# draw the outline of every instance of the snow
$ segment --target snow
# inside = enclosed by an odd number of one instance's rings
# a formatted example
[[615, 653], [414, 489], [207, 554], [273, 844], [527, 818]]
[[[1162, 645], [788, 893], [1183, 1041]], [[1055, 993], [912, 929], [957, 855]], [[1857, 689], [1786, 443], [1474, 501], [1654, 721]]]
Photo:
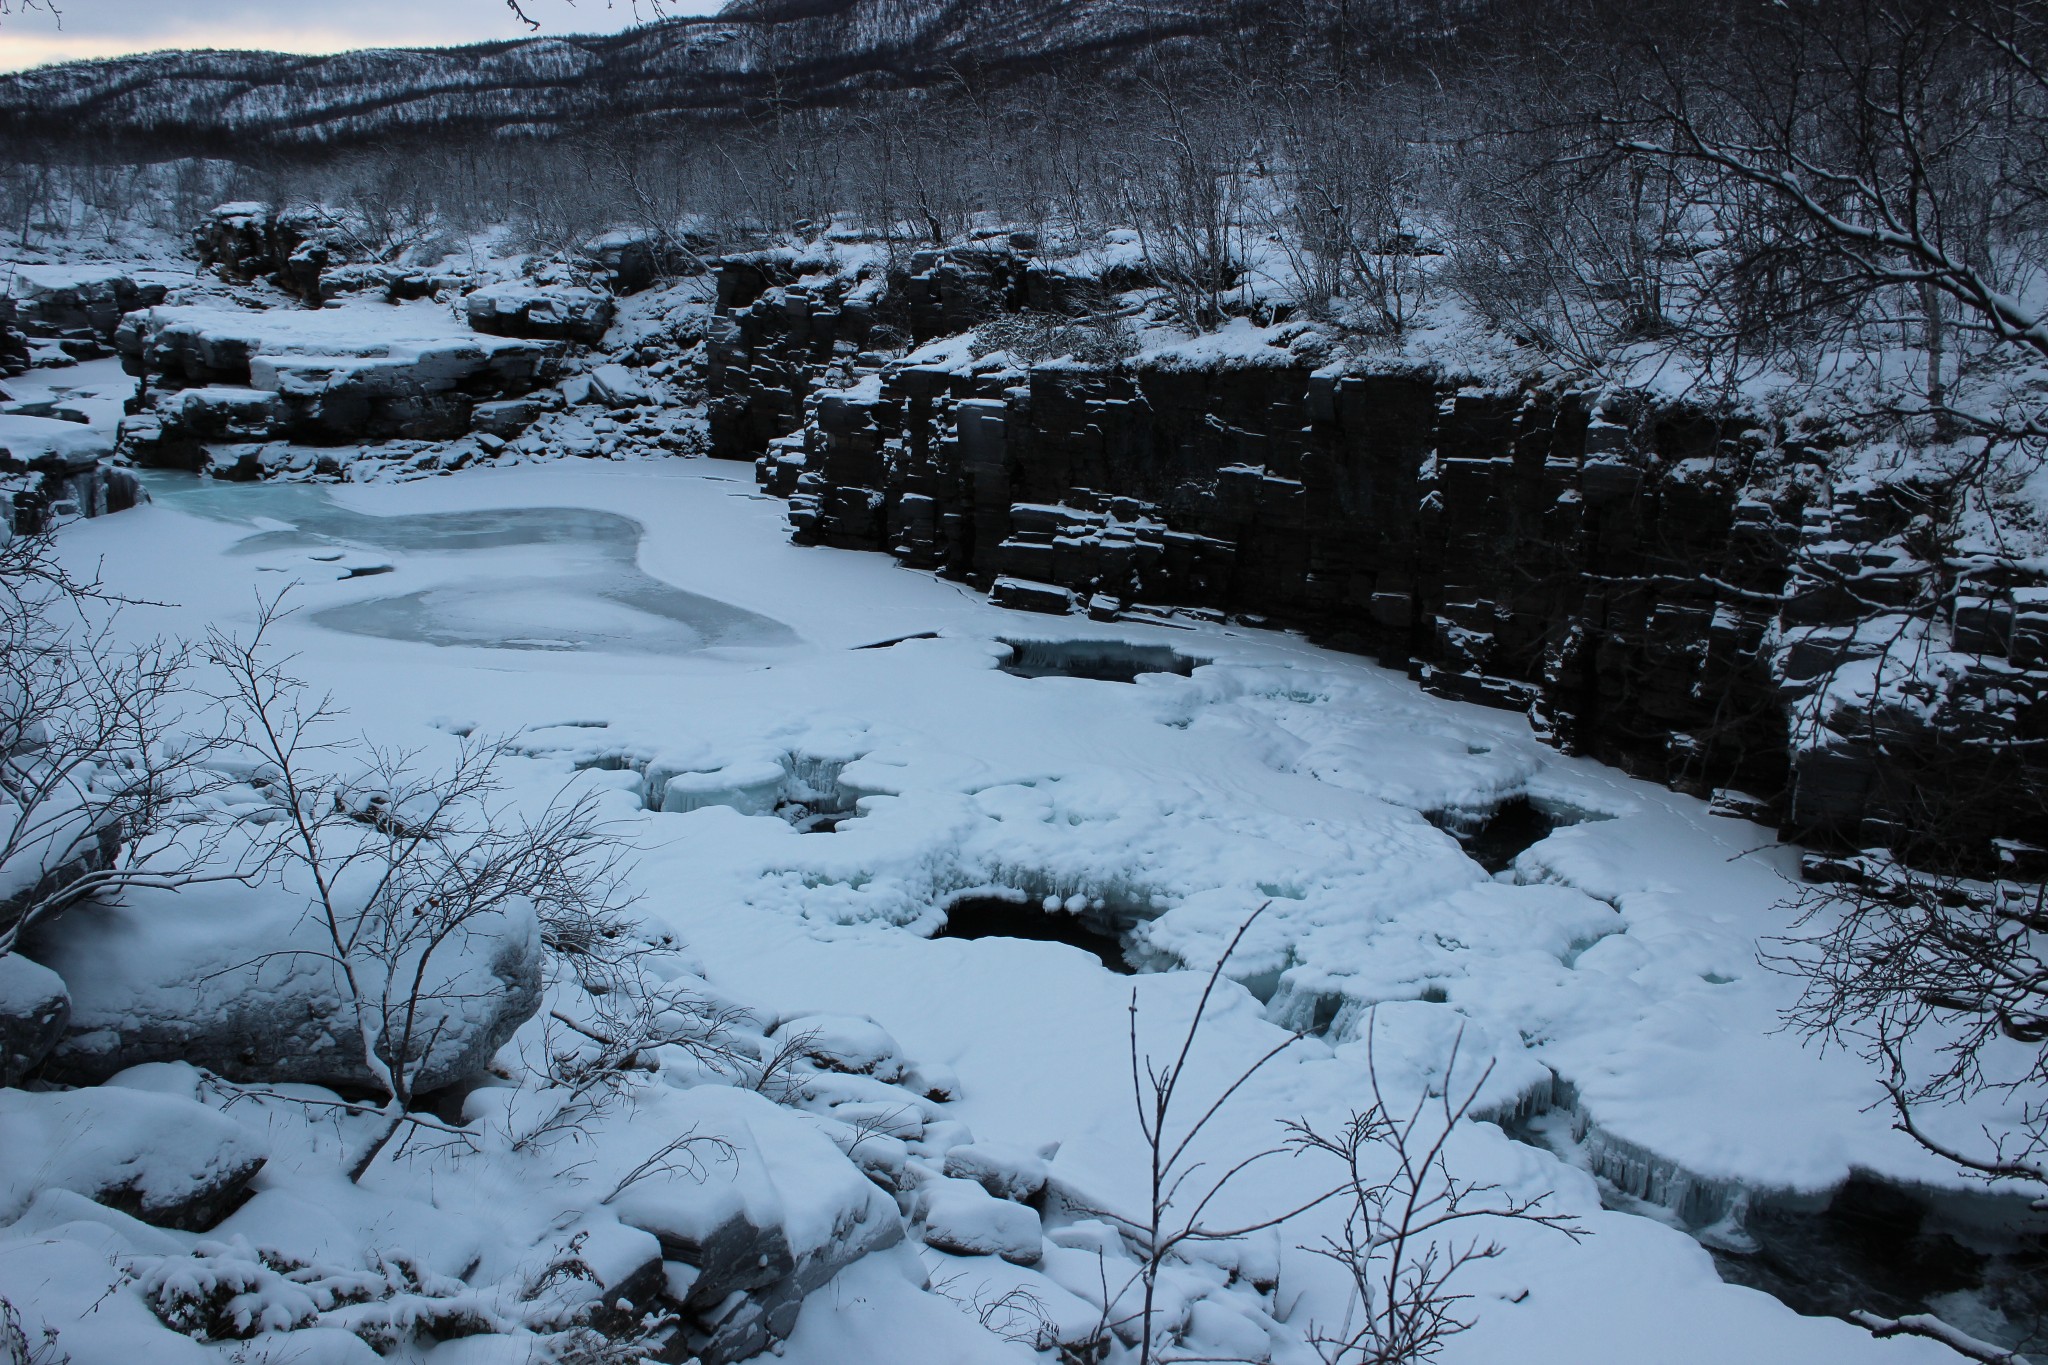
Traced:
[[31, 416], [0, 414], [0, 446], [16, 460], [26, 463], [53, 454], [66, 462], [83, 463], [112, 454], [113, 442], [109, 433], [78, 423]]
[[12, 1089], [0, 1090], [0, 1147], [8, 1156], [0, 1175], [0, 1220], [13, 1221], [44, 1191], [65, 1190], [105, 1202], [128, 1201], [148, 1214], [177, 1209], [197, 1195], [236, 1184], [265, 1159], [261, 1148], [237, 1123], [191, 1100], [112, 1086], [41, 1095]]
[[1029, 1208], [994, 1197], [973, 1180], [941, 1178], [920, 1189], [916, 1209], [926, 1243], [943, 1251], [968, 1256], [995, 1254], [1012, 1263], [1031, 1265], [1041, 1258], [1042, 1229], [1038, 1213]]
[[1022, 1203], [1036, 1199], [1045, 1188], [1049, 1175], [1044, 1157], [998, 1142], [980, 1142], [955, 1148], [947, 1154], [944, 1171], [948, 1177], [975, 1181], [992, 1196]]
[[490, 351], [527, 349], [532, 344], [476, 334], [442, 307], [427, 301], [398, 304], [356, 302], [314, 310], [290, 309], [255, 310], [199, 305], [167, 305], [146, 310], [134, 316], [135, 327], [149, 337], [167, 334], [206, 338], [211, 344], [238, 343], [256, 355], [275, 357], [329, 357], [352, 356], [401, 360], [453, 344]]
[[[1297, 1022], [1328, 1024], [1242, 1087], [1192, 1155], [1219, 1169], [1277, 1140], [1280, 1120], [1336, 1123], [1368, 1093], [1366, 1055], [1400, 1095], [1442, 1080], [1454, 1044], [1462, 1080], [1494, 1063], [1480, 1107], [1505, 1112], [1567, 1080], [1596, 1130], [1705, 1177], [1818, 1192], [1860, 1167], [1906, 1180], [1954, 1180], [1866, 1107], [1879, 1093], [1860, 1063], [1773, 1030], [1796, 985], [1756, 965], [1797, 865], [1768, 831], [1538, 744], [1521, 718], [1423, 696], [1406, 678], [1284, 636], [1193, 622], [1156, 626], [1022, 618], [881, 557], [794, 547], [742, 469], [691, 463], [499, 469], [398, 487], [199, 489], [65, 532], [66, 554], [176, 602], [123, 616], [133, 631], [248, 630], [256, 591], [299, 581], [280, 639], [372, 736], [433, 752], [451, 728], [517, 736], [514, 794], [538, 803], [566, 783], [589, 783], [637, 851], [638, 914], [682, 943], [716, 996], [744, 1002], [821, 1054], [788, 1106], [733, 1086], [655, 1084], [575, 1150], [496, 1166], [411, 1157], [364, 1191], [330, 1174], [335, 1135], [275, 1102], [243, 1101], [228, 1112], [279, 1144], [256, 1198], [208, 1237], [289, 1245], [340, 1268], [400, 1244], [454, 1267], [475, 1247], [479, 1285], [558, 1237], [566, 1208], [681, 1240], [733, 1222], [780, 1227], [795, 1253], [900, 1227], [880, 1180], [899, 1183], [926, 1236], [974, 1257], [909, 1244], [856, 1259], [805, 1304], [783, 1359], [999, 1362], [1031, 1354], [983, 1327], [975, 1306], [1020, 1285], [1070, 1337], [1124, 1293], [1135, 1264], [1116, 1225], [1140, 1210], [1145, 1156], [1132, 1116], [1127, 1030], [1156, 1058], [1176, 1052], [1206, 971], [1245, 916], [1265, 904], [1191, 1053], [1190, 1080], [1207, 1099]], [[1471, 1272], [1481, 1324], [1443, 1359], [1933, 1362], [1939, 1348], [1794, 1315], [1763, 1294], [1722, 1283], [1697, 1242], [1658, 1221], [1604, 1211], [1585, 1171], [1477, 1123], [1451, 1146], [1460, 1175], [1554, 1198], [1594, 1233], [1582, 1242], [1504, 1226], [1505, 1255]], [[622, 519], [631, 573], [781, 625], [742, 648], [642, 648], [608, 627], [563, 650], [361, 627], [418, 594], [495, 594], [510, 622], [563, 541], [461, 546], [417, 533], [468, 513], [565, 508]], [[1162, 1291], [1170, 1318], [1221, 1352], [1272, 1342], [1276, 1360], [1300, 1360], [1302, 1324], [1342, 1313], [1336, 1272], [1296, 1248], [1332, 1226], [1312, 1219], [1280, 1238], [1177, 1267]], [[1062, 943], [927, 938], [954, 896], [1025, 895], [1122, 930], [1150, 972], [1126, 979]], [[1125, 684], [1009, 675], [996, 666], [1023, 623], [1036, 635], [1168, 647], [1215, 663]], [[102, 1251], [23, 1256], [38, 1231], [0, 1235], [0, 1292], [62, 1319], [111, 1285]], [[1492, 877], [1425, 816], [1480, 813], [1521, 796], [1570, 821]], [[663, 1143], [692, 1131], [762, 1155], [727, 1163], [706, 1148], [700, 1178], [619, 1182]], [[1317, 1183], [1309, 1162], [1277, 1161], [1218, 1203], [1224, 1218], [1278, 1205]], [[772, 808], [800, 792], [846, 812], [835, 833], [804, 834]], [[495, 1133], [513, 1091], [492, 1085], [471, 1096], [472, 1116]], [[78, 1364], [137, 1357], [99, 1349], [98, 1325], [65, 1339]], [[334, 551], [374, 556], [389, 573], [342, 579]], [[36, 1298], [44, 1265], [98, 1287]], [[983, 1188], [1021, 1195], [1043, 1172], [1042, 1214]], [[904, 1088], [942, 1076], [939, 1097], [908, 1104]], [[1285, 1283], [1283, 1324], [1257, 1287]], [[432, 1360], [494, 1359], [482, 1344]]]

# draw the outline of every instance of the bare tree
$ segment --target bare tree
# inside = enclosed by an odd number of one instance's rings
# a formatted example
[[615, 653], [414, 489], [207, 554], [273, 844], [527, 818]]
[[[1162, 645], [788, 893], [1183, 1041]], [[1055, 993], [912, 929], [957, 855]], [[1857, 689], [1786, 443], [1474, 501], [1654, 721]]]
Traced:
[[[1805, 979], [1805, 991], [1788, 1020], [1811, 1036], [1854, 1047], [1879, 1069], [1898, 1127], [1932, 1152], [1989, 1181], [2032, 1186], [2034, 1207], [2048, 1213], [2048, 906], [2042, 883], [2011, 877], [1985, 879], [1921, 870], [1888, 858], [1869, 856], [1843, 861], [1830, 881], [1807, 888], [1799, 899], [1801, 931], [1769, 960]], [[1981, 1097], [2008, 1098], [2018, 1106], [2016, 1122], [2006, 1131], [1984, 1130], [1976, 1147], [1936, 1133], [1924, 1111]]]
[[26, 935], [75, 904], [132, 889], [174, 889], [243, 875], [215, 863], [220, 831], [204, 810], [204, 799], [214, 780], [194, 764], [219, 748], [218, 716], [187, 684], [188, 651], [162, 641], [126, 646], [114, 634], [113, 613], [122, 604], [95, 581], [76, 577], [57, 560], [50, 537], [21, 535], [0, 543], [0, 879], [0, 955], [13, 951]]
[[1920, 407], [1973, 430], [2011, 436], [2048, 437], [2048, 422], [2038, 410], [1992, 411], [1958, 407], [1951, 394], [1960, 338], [2048, 359], [2048, 321], [2027, 295], [2048, 260], [2048, 185], [2038, 168], [2048, 163], [2048, 17], [2034, 0], [1824, 0], [1820, 3], [1742, 10], [1718, 32], [1649, 39], [1644, 73], [1598, 121], [1617, 153], [1685, 178], [1722, 203], [1758, 205], [1772, 215], [1777, 258], [1802, 257], [1821, 295], [1858, 302], [1866, 319], [1884, 318], [1917, 339], [1925, 358]]
[[1367, 89], [1350, 86], [1288, 88], [1275, 92], [1277, 139], [1285, 159], [1274, 236], [1294, 260], [1294, 270], [1311, 313], [1324, 314], [1333, 300], [1347, 295], [1366, 303], [1371, 327], [1397, 335], [1411, 324], [1427, 300], [1432, 254], [1423, 207], [1433, 195], [1433, 153], [1426, 149], [1423, 114], [1405, 86], [1389, 84]]
[[1353, 1295], [1346, 1317], [1338, 1324], [1312, 1326], [1310, 1342], [1326, 1365], [1412, 1365], [1435, 1358], [1449, 1339], [1474, 1325], [1461, 1306], [1470, 1299], [1451, 1284], [1468, 1265], [1504, 1254], [1500, 1242], [1462, 1229], [1473, 1222], [1518, 1223], [1550, 1228], [1577, 1241], [1585, 1232], [1570, 1215], [1544, 1210], [1550, 1194], [1518, 1197], [1497, 1185], [1460, 1179], [1451, 1169], [1445, 1150], [1450, 1137], [1467, 1116], [1492, 1071], [1491, 1063], [1467, 1086], [1456, 1076], [1462, 1033], [1448, 1056], [1440, 1090], [1425, 1087], [1405, 1112], [1393, 1108], [1379, 1078], [1374, 1053], [1375, 1020], [1368, 1016], [1366, 1055], [1371, 1104], [1351, 1114], [1336, 1132], [1322, 1133], [1303, 1121], [1290, 1125], [1294, 1148], [1341, 1162], [1345, 1219], [1340, 1233], [1312, 1249], [1344, 1269]]
[[[1149, 1161], [1143, 1222], [1125, 1229], [1137, 1244], [1141, 1303], [1135, 1324], [1140, 1365], [1150, 1365], [1162, 1347], [1157, 1323], [1158, 1283], [1162, 1268], [1188, 1244], [1233, 1241], [1282, 1224], [1335, 1196], [1334, 1189], [1281, 1211], [1238, 1221], [1213, 1221], [1210, 1208], [1256, 1165], [1287, 1151], [1277, 1144], [1244, 1157], [1219, 1174], [1208, 1173], [1204, 1163], [1192, 1158], [1192, 1149], [1241, 1089], [1272, 1062], [1301, 1040], [1295, 1033], [1275, 1044], [1206, 1098], [1192, 1098], [1193, 1119], [1185, 1117], [1190, 1056], [1225, 968], [1251, 928], [1271, 905], [1262, 904], [1241, 924], [1211, 970], [1172, 1061], [1160, 1065], [1141, 1049], [1138, 1032], [1139, 1006], [1135, 989], [1129, 1006], [1132, 1094]], [[1105, 1307], [1121, 1299], [1123, 1290], [1105, 1298]]]
[[63, 10], [56, 0], [0, 0], [0, 19], [8, 18], [33, 12], [38, 12], [48, 14], [61, 25]]
[[[661, 20], [669, 17], [670, 5], [667, 0], [630, 0], [630, 7], [636, 20]], [[539, 30], [543, 25], [529, 13], [530, 7], [536, 7], [533, 0], [505, 0], [506, 8], [530, 30]], [[48, 6], [52, 0], [19, 0], [23, 5], [31, 7], [39, 3]], [[606, 0], [605, 9], [616, 9], [616, 0]], [[578, 0], [564, 0], [570, 7], [574, 8]]]
[[523, 816], [502, 799], [501, 762], [511, 753], [503, 743], [466, 738], [449, 768], [422, 772], [414, 755], [324, 736], [336, 715], [330, 701], [307, 702], [303, 685], [268, 655], [265, 636], [282, 615], [274, 600], [261, 609], [257, 631], [246, 642], [212, 631], [205, 654], [222, 673], [247, 729], [235, 744], [256, 768], [275, 806], [274, 837], [258, 842], [256, 872], [307, 898], [320, 946], [296, 951], [330, 966], [355, 1027], [363, 1066], [383, 1096], [378, 1122], [349, 1167], [358, 1180], [412, 1116], [423, 1076], [482, 990], [496, 994], [504, 984], [478, 960], [497, 937], [516, 936], [522, 916], [537, 916], [543, 942], [571, 951], [586, 948], [622, 907], [620, 851], [601, 821], [594, 793], [559, 797], [536, 816]]
[[1231, 116], [1229, 103], [1216, 99], [1198, 101], [1173, 82], [1152, 77], [1141, 82], [1150, 123], [1147, 141], [1131, 146], [1118, 168], [1122, 211], [1138, 235], [1148, 273], [1165, 293], [1178, 323], [1196, 332], [1212, 330], [1225, 320], [1229, 296], [1243, 276], [1243, 239], [1248, 220], [1245, 185], [1251, 155], [1245, 128]]

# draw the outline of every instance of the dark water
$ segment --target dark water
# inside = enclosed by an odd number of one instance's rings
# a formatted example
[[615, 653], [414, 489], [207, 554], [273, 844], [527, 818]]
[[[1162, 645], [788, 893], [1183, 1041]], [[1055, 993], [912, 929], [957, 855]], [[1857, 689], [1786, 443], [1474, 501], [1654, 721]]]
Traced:
[[[1725, 1280], [1762, 1290], [1802, 1314], [1841, 1316], [1860, 1309], [1892, 1317], [1929, 1311], [1976, 1335], [2039, 1348], [2045, 1339], [2026, 1342], [2029, 1330], [2048, 1330], [2048, 1225], [2031, 1235], [2007, 1230], [1994, 1236], [1950, 1224], [1933, 1203], [1913, 1192], [1857, 1175], [1840, 1187], [1826, 1208], [1813, 1214], [1766, 1208], [1753, 1211], [1743, 1224], [1757, 1248], [1747, 1255], [1712, 1248], [1717, 1268]], [[1970, 1307], [1990, 1309], [2005, 1319], [2006, 1326], [1969, 1320]], [[1961, 1312], [1950, 1295], [1963, 1296]]]
[[1479, 823], [1471, 824], [1442, 813], [1430, 813], [1428, 818], [1458, 840], [1467, 854], [1490, 873], [1498, 873], [1511, 867], [1516, 857], [1560, 827], [1561, 822], [1537, 808], [1526, 798], [1516, 798], [1497, 807]]
[[933, 937], [968, 939], [999, 937], [1063, 943], [1093, 954], [1110, 970], [1127, 976], [1136, 972], [1125, 957], [1119, 937], [1091, 929], [1079, 916], [1062, 911], [1045, 911], [1039, 904], [992, 897], [971, 897], [954, 902], [947, 909], [947, 924]]
[[1187, 676], [1209, 660], [1182, 655], [1168, 647], [1115, 641], [1057, 641], [1001, 640], [1012, 650], [1009, 660], [1000, 666], [1002, 671], [1024, 678], [1064, 677], [1133, 684], [1141, 674], [1164, 673]]

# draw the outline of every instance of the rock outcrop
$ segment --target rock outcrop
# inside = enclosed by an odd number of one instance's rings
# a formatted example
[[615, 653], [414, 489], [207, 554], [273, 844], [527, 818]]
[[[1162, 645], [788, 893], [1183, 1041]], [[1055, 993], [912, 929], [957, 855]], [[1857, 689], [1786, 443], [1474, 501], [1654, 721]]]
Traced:
[[114, 453], [114, 441], [105, 431], [68, 421], [0, 414], [0, 516], [7, 516], [7, 528], [17, 534], [38, 534], [57, 520], [69, 516], [96, 516], [133, 507], [142, 497], [140, 486], [131, 472], [102, 462]]
[[[983, 250], [920, 258], [921, 271], [887, 283], [827, 277], [791, 258], [756, 253], [721, 264], [721, 320], [709, 353], [712, 453], [755, 460], [764, 486], [789, 499], [792, 532], [804, 542], [874, 550], [996, 589], [1005, 605], [1101, 617], [1173, 607], [1299, 627], [1330, 645], [1372, 653], [1445, 696], [1523, 710], [1553, 742], [1688, 790], [1742, 789], [1806, 838], [1894, 844], [1935, 783], [1982, 839], [2040, 840], [2022, 793], [2048, 791], [2036, 740], [2048, 733], [2048, 576], [1992, 554], [1959, 559], [1928, 543], [1929, 488], [1836, 474], [1838, 437], [1552, 378], [1480, 385], [1436, 373], [1308, 365], [1278, 347], [1237, 347], [1227, 358], [1031, 364], [967, 344], [931, 348], [929, 361], [889, 364], [860, 348], [888, 327], [922, 340], [1018, 305], [1058, 307], [1078, 286], [1019, 257]], [[1844, 695], [1839, 682], [1871, 648], [1865, 623], [1885, 609], [1930, 622], [1942, 636], [1928, 695]]]
[[[308, 1083], [358, 1090], [378, 1085], [364, 1060], [355, 1007], [312, 916], [276, 893], [237, 890], [200, 904], [183, 904], [171, 915], [144, 893], [125, 906], [89, 905], [72, 910], [43, 932], [34, 949], [71, 987], [72, 1004], [65, 1037], [45, 1065], [50, 1076], [72, 1083], [93, 1083], [142, 1062], [184, 1061], [238, 1081], [263, 1084]], [[430, 1040], [413, 1064], [416, 1091], [431, 1090], [481, 1074], [495, 1053], [538, 1008], [541, 985], [540, 931], [529, 915], [495, 913], [479, 917], [438, 948], [421, 978], [415, 1037]]]
[[664, 1257], [685, 1270], [671, 1281], [689, 1350], [707, 1365], [750, 1359], [791, 1332], [804, 1298], [854, 1261], [903, 1240], [903, 1223], [894, 1203], [812, 1124], [754, 1091], [724, 1086], [705, 1086], [659, 1099], [661, 1131], [687, 1133], [699, 1142], [673, 1170], [634, 1184], [610, 1202], [621, 1221], [658, 1237]]
[[61, 359], [83, 360], [110, 356], [121, 319], [130, 312], [163, 303], [169, 290], [162, 281], [139, 280], [122, 267], [86, 265], [15, 265], [0, 278], [0, 333], [17, 332], [22, 340], [11, 344], [0, 338], [0, 372], [20, 372], [8, 369], [7, 353], [14, 353], [23, 369], [27, 366], [34, 340], [49, 343]]
[[75, 1091], [46, 1093], [0, 1090], [0, 1147], [8, 1156], [0, 1166], [0, 1220], [13, 1221], [45, 1190], [66, 1190], [155, 1225], [190, 1230], [209, 1228], [230, 1209], [267, 1158], [259, 1142], [236, 1121], [190, 1098], [117, 1084]]
[[0, 955], [0, 1089], [17, 1085], [47, 1057], [62, 1037], [70, 1010], [70, 996], [61, 976], [16, 953]]
[[519, 281], [506, 281], [473, 291], [462, 300], [469, 324], [476, 332], [497, 336], [595, 344], [602, 338], [616, 314], [612, 298], [602, 291], [570, 285], [548, 285]]
[[343, 212], [318, 204], [298, 204], [280, 210], [261, 202], [237, 202], [218, 206], [192, 231], [192, 248], [201, 265], [231, 283], [248, 284], [265, 279], [304, 303], [315, 307], [346, 294], [377, 290], [389, 301], [425, 298], [458, 281], [397, 264], [398, 250], [375, 243], [376, 234]]
[[122, 445], [142, 463], [197, 467], [209, 442], [287, 440], [313, 445], [392, 439], [442, 440], [468, 433], [477, 404], [518, 398], [555, 379], [562, 354], [559, 343], [476, 335], [461, 328], [428, 304], [399, 307], [364, 304], [309, 313], [240, 313], [208, 308], [155, 308], [131, 316], [118, 337], [126, 369], [145, 380], [145, 394], [122, 429]]

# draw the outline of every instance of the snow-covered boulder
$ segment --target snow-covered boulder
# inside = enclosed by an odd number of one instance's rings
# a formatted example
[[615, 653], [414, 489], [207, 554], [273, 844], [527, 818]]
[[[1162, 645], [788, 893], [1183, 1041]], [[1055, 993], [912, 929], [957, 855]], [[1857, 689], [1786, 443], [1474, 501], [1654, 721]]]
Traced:
[[[286, 437], [307, 444], [398, 438], [442, 441], [468, 433], [476, 404], [521, 396], [555, 379], [561, 351], [559, 343], [480, 335], [461, 326], [432, 304], [397, 305], [361, 302], [314, 311], [249, 312], [201, 307], [153, 308], [125, 320], [117, 339], [128, 372], [145, 377], [155, 390], [149, 409], [126, 426], [137, 459], [192, 464], [199, 448], [226, 425], [251, 432], [250, 439]], [[237, 389], [251, 396], [230, 400]]]
[[1043, 1236], [1040, 1216], [1029, 1207], [990, 1195], [980, 1184], [968, 1179], [941, 1178], [926, 1185], [918, 1193], [916, 1211], [926, 1245], [958, 1255], [996, 1255], [1018, 1265], [1035, 1265], [1042, 1256]]
[[1072, 613], [1076, 604], [1075, 594], [1068, 589], [1007, 576], [995, 578], [988, 600], [998, 607], [1056, 615]]
[[0, 955], [0, 1087], [15, 1086], [48, 1055], [62, 1036], [70, 1009], [70, 995], [61, 976], [18, 954]]
[[596, 344], [613, 322], [615, 306], [610, 296], [599, 290], [566, 285], [547, 285], [526, 281], [507, 281], [482, 288], [466, 296], [462, 303], [471, 328], [479, 332], [499, 336]]
[[689, 1268], [671, 1276], [672, 1291], [689, 1319], [691, 1348], [709, 1365], [748, 1358], [791, 1331], [803, 1299], [856, 1259], [901, 1241], [904, 1227], [895, 1205], [813, 1123], [750, 1090], [710, 1085], [645, 1096], [632, 1117], [639, 1145], [608, 1140], [601, 1163], [630, 1171], [641, 1153], [685, 1134], [693, 1141], [608, 1201], [621, 1221], [657, 1236], [668, 1260]]
[[[83, 906], [55, 922], [38, 946], [39, 956], [72, 986], [72, 1008], [65, 1037], [46, 1065], [52, 1075], [70, 1081], [96, 1081], [140, 1062], [183, 1060], [239, 1081], [269, 1084], [299, 1082], [360, 1089], [376, 1082], [362, 1056], [357, 1016], [320, 919], [301, 902], [274, 889], [229, 886], [201, 895], [133, 894], [122, 905]], [[433, 1040], [417, 1066], [416, 1088], [430, 1090], [482, 1073], [495, 1053], [538, 1008], [541, 986], [541, 933], [531, 910], [514, 905], [472, 919], [427, 961], [414, 1036]]]
[[771, 1035], [778, 1044], [798, 1044], [802, 1056], [814, 1065], [832, 1071], [871, 1076], [885, 1082], [896, 1082], [904, 1076], [907, 1066], [897, 1041], [883, 1028], [866, 1017], [818, 1014], [809, 1014], [782, 1021]]
[[25, 335], [85, 344], [85, 350], [72, 349], [74, 355], [104, 354], [125, 314], [162, 303], [169, 292], [162, 281], [137, 280], [130, 271], [111, 265], [80, 264], [76, 265], [16, 265], [0, 275], [0, 297], [5, 297], [7, 315]]
[[509, 399], [476, 404], [472, 411], [472, 428], [474, 432], [509, 440], [522, 434], [542, 413], [542, 405], [534, 399]]
[[655, 402], [653, 395], [639, 376], [623, 365], [608, 363], [596, 367], [589, 376], [589, 394], [591, 400], [615, 409], [637, 407]]
[[0, 1089], [0, 1216], [0, 1223], [13, 1221], [44, 1190], [68, 1190], [153, 1224], [193, 1230], [209, 1227], [230, 1207], [267, 1158], [258, 1140], [236, 1121], [192, 1099], [118, 1086], [107, 1086], [47, 1094]]
[[995, 1198], [1021, 1203], [1033, 1201], [1043, 1193], [1049, 1177], [1047, 1163], [1036, 1154], [1003, 1143], [978, 1142], [953, 1148], [945, 1155], [944, 1172], [947, 1177], [974, 1181]]
[[0, 413], [0, 449], [15, 468], [26, 467], [40, 472], [73, 473], [87, 469], [113, 453], [113, 441], [106, 431], [74, 422]]

